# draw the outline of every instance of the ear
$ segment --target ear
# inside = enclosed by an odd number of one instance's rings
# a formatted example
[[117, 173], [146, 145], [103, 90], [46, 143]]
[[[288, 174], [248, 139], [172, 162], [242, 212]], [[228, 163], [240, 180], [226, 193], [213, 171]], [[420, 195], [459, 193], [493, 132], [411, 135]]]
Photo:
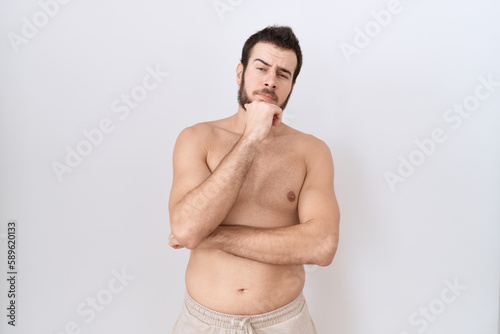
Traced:
[[237, 83], [239, 87], [241, 84], [243, 72], [243, 64], [240, 62], [237, 66], [236, 71], [236, 73]]

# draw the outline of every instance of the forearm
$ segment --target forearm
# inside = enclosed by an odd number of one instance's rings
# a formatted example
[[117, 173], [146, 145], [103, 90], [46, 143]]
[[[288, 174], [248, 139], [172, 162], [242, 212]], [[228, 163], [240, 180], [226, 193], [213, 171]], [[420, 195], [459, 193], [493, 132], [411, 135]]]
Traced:
[[194, 248], [222, 222], [235, 202], [241, 186], [247, 173], [251, 166], [257, 150], [259, 143], [252, 139], [242, 136], [233, 148], [219, 164], [212, 174], [203, 182], [197, 187], [185, 195], [184, 198], [177, 203], [171, 215], [171, 222], [172, 232], [181, 243], [188, 248]]
[[336, 251], [338, 239], [338, 235], [333, 231], [326, 231], [319, 223], [311, 222], [284, 227], [274, 228], [257, 228], [245, 226], [218, 226], [204, 241], [205, 246], [216, 248], [233, 255], [261, 262], [278, 265], [315, 264], [324, 266], [330, 264]]

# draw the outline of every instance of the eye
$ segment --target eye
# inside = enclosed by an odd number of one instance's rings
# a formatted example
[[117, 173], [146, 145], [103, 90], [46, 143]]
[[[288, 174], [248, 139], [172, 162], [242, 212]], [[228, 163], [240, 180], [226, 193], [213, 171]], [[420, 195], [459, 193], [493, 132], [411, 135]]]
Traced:
[[284, 74], [280, 74], [281, 77], [287, 79], [288, 77]]
[[257, 67], [257, 69], [261, 71], [265, 69], [261, 67]]

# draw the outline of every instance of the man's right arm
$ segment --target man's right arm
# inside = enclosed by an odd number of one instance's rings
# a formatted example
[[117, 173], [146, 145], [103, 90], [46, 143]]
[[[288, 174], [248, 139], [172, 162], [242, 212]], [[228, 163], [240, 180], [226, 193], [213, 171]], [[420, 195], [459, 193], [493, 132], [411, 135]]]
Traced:
[[209, 125], [199, 125], [186, 129], [179, 135], [174, 149], [173, 160], [173, 181], [169, 203], [170, 223], [173, 236], [177, 242], [172, 246], [178, 249], [179, 245], [191, 249], [195, 248], [222, 223], [232, 207], [238, 195], [239, 191], [259, 147], [268, 134], [272, 126], [280, 123], [283, 111], [277, 106], [263, 102], [253, 102], [246, 105], [245, 122], [245, 128], [242, 135], [232, 149], [221, 161], [212, 174], [207, 165], [207, 142], [211, 135]]
[[207, 125], [200, 125], [184, 129], [178, 137], [174, 150], [173, 159], [173, 182], [169, 201], [170, 221], [172, 233], [179, 244], [189, 249], [193, 249], [222, 222], [234, 204], [244, 179], [252, 163], [257, 149], [260, 143], [247, 137], [242, 136], [232, 149], [219, 164], [212, 174], [209, 169], [206, 160], [207, 151], [206, 147], [207, 131]]

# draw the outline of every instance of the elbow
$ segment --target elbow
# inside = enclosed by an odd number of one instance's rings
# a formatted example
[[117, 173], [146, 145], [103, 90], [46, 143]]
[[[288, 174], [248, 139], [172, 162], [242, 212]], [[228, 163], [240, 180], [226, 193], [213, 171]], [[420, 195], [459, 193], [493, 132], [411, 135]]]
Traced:
[[201, 243], [202, 239], [198, 237], [194, 230], [189, 226], [188, 222], [182, 219], [178, 215], [172, 214], [170, 221], [171, 231], [175, 238], [179, 243], [179, 244], [188, 249], [193, 249], [197, 248], [200, 243]]
[[180, 227], [174, 228], [175, 225], [171, 225], [172, 233], [179, 244], [183, 246], [183, 247], [191, 250], [197, 248], [199, 244], [203, 241], [198, 238], [186, 228], [182, 228]]
[[315, 251], [315, 255], [313, 259], [313, 263], [317, 265], [325, 267], [330, 265], [332, 263], [338, 248], [338, 237], [334, 238], [328, 238], [322, 242], [317, 243]]
[[201, 242], [201, 240], [199, 240], [192, 236], [188, 234], [184, 234], [182, 231], [179, 236], [173, 232], [172, 232], [180, 244], [185, 248], [191, 250], [197, 248]]
[[336, 251], [336, 249], [334, 249], [326, 254], [320, 258], [318, 260], [316, 264], [320, 266], [325, 267], [329, 266], [333, 261]]
[[187, 249], [191, 250], [195, 249], [199, 246], [200, 242], [200, 241], [195, 240], [191, 239], [188, 239], [184, 244], [183, 246]]

